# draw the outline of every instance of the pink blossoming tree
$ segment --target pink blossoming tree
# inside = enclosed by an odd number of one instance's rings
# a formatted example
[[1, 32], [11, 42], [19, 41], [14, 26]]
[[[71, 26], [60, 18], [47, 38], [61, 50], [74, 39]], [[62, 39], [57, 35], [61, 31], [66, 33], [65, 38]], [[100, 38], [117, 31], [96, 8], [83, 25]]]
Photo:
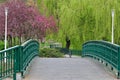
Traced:
[[1, 39], [3, 37], [4, 39], [5, 21], [5, 7], [9, 8], [8, 9], [8, 35], [9, 43], [13, 44], [13, 41], [15, 44], [16, 40], [17, 39], [21, 44], [21, 40], [23, 39], [26, 40], [31, 38], [40, 39], [44, 38], [46, 36], [46, 32], [53, 32], [57, 31], [56, 22], [53, 16], [47, 17], [43, 15], [41, 15], [37, 8], [33, 6], [29, 6], [24, 3], [23, 1], [19, 0], [10, 0], [10, 1], [3, 3], [5, 4], [0, 5], [0, 35]]

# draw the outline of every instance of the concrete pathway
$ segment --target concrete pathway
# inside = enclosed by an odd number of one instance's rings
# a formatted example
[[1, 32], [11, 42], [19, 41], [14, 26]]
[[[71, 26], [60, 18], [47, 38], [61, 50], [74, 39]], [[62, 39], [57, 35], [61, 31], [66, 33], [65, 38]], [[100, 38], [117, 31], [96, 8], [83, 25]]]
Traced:
[[33, 62], [29, 72], [24, 79], [25, 80], [118, 80], [110, 73], [109, 73], [103, 64], [99, 63], [99, 62], [92, 59], [86, 58], [88, 59], [84, 58], [77, 57], [69, 58], [42, 58], [36, 57], [38, 58], [35, 58]]

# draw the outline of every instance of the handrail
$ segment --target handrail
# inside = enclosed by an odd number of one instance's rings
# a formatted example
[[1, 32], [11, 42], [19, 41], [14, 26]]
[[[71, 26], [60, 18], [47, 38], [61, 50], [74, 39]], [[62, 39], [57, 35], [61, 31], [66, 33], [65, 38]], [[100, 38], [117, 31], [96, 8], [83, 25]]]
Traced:
[[22, 44], [21, 47], [22, 45], [22, 49], [21, 62], [21, 66], [22, 76], [24, 76], [24, 72], [25, 73], [28, 66], [31, 61], [34, 57], [38, 55], [39, 51], [39, 45], [38, 41], [34, 40], [28, 40], [28, 41]]
[[[16, 80], [16, 74], [17, 70], [16, 72], [17, 66], [19, 64], [16, 63], [17, 59], [17, 54], [19, 54], [19, 47], [21, 46], [16, 46], [9, 48], [5, 50], [0, 51], [0, 80], [4, 80], [3, 79], [8, 77], [13, 76], [14, 80]], [[6, 57], [5, 55], [6, 52]], [[6, 60], [6, 61], [5, 62], [5, 60]]]
[[116, 44], [113, 44], [109, 42], [103, 41], [89, 41], [85, 43], [84, 42], [82, 49], [82, 56], [85, 57], [85, 56], [92, 57], [96, 58], [104, 62], [105, 62], [105, 63], [110, 65], [112, 70], [114, 69], [115, 71], [116, 76], [119, 78], [120, 74], [120, 46]]
[[[16, 80], [16, 73], [21, 73], [23, 77], [29, 64], [35, 56], [37, 56], [39, 52], [39, 43], [35, 40], [29, 40], [21, 45], [16, 46], [9, 48], [5, 50], [0, 51], [0, 80], [3, 80], [5, 78], [11, 77], [12, 75], [13, 79], [14, 80]], [[6, 52], [6, 57], [5, 55]]]

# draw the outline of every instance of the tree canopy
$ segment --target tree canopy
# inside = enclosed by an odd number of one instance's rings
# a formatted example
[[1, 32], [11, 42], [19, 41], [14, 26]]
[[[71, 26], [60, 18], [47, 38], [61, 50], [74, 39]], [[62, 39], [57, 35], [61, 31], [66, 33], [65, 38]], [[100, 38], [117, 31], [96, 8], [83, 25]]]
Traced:
[[[40, 10], [42, 5], [44, 7], [42, 11], [44, 11], [42, 12], [47, 14], [45, 15], [51, 15], [53, 14], [57, 20], [57, 24], [59, 27], [59, 29], [58, 34], [49, 35], [48, 38], [54, 39], [57, 41], [62, 42], [63, 46], [65, 46], [65, 39], [67, 35], [71, 41], [71, 49], [81, 49], [83, 43], [89, 40], [102, 40], [111, 41], [111, 20], [111, 12], [113, 8], [115, 11], [115, 26], [114, 24], [115, 30], [114, 28], [115, 34], [115, 42], [116, 44], [120, 44], [120, 27], [119, 29], [120, 23], [119, 24], [120, 19], [119, 15], [120, 17], [119, 11], [120, 13], [120, 6], [119, 8], [120, 2], [120, 0], [38, 0], [38, 6]], [[47, 8], [47, 12], [46, 10]]]
[[3, 37], [4, 35], [5, 27], [4, 29], [5, 25], [5, 7], [9, 8], [8, 9], [8, 37], [19, 37], [21, 40], [21, 37], [25, 39], [25, 40], [30, 38], [34, 38], [42, 40], [46, 35], [46, 33], [54, 31], [55, 32], [57, 31], [56, 22], [55, 18], [51, 15], [52, 16], [46, 16], [41, 14], [39, 10], [34, 6], [30, 5], [32, 6], [26, 4], [26, 3], [21, 0], [10, 0], [0, 5], [0, 37]]

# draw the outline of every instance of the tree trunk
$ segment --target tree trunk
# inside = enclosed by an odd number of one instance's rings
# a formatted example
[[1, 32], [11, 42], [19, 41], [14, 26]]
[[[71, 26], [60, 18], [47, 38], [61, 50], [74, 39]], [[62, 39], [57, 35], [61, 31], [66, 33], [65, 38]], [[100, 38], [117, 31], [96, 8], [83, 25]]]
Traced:
[[12, 47], [12, 36], [10, 35], [8, 35], [8, 39], [7, 43], [8, 41], [8, 46], [6, 47]]

